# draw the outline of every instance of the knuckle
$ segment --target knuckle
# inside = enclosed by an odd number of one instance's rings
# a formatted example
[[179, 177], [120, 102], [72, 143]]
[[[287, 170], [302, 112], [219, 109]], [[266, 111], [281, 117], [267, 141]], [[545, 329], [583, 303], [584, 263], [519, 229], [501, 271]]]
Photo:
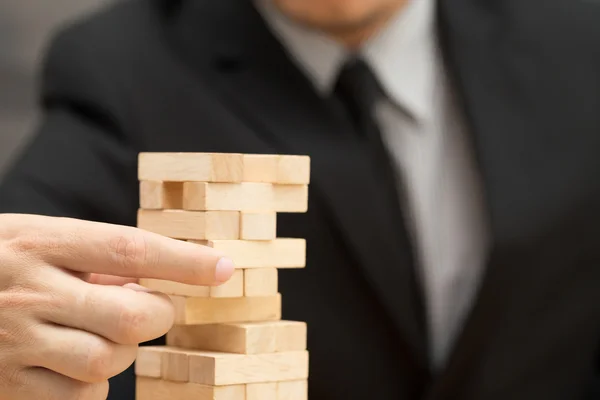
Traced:
[[21, 246], [11, 241], [0, 241], [0, 292], [25, 293], [34, 293], [39, 292], [45, 287], [40, 279], [38, 274], [41, 263], [30, 254], [21, 252], [15, 248]]
[[147, 240], [142, 235], [134, 234], [129, 236], [125, 235], [117, 236], [110, 241], [109, 250], [112, 260], [125, 269], [130, 269], [137, 270], [148, 262], [150, 251]]
[[139, 343], [139, 339], [143, 330], [148, 324], [150, 320], [150, 315], [142, 310], [132, 306], [124, 305], [121, 309], [119, 315], [118, 330], [122, 343], [127, 344], [135, 344]]
[[36, 322], [23, 315], [23, 312], [12, 310], [0, 310], [0, 365], [5, 366], [17, 363], [22, 364], [24, 360], [36, 346], [38, 342], [36, 335]]
[[55, 245], [52, 238], [46, 237], [34, 232], [24, 232], [11, 238], [6, 241], [5, 246], [16, 254], [20, 254], [37, 253], [44, 249], [53, 248]]
[[62, 296], [58, 293], [48, 290], [46, 293], [35, 296], [40, 299], [38, 304], [38, 308], [44, 307], [42, 308], [50, 315], [54, 314], [66, 308], [72, 308], [72, 304], [67, 301], [68, 299]]
[[0, 348], [10, 347], [15, 343], [17, 335], [15, 334], [14, 330], [10, 330], [5, 328], [5, 327], [0, 326]]
[[70, 400], [103, 400], [107, 399], [109, 392], [109, 382], [106, 380], [101, 382], [89, 384], [81, 384], [73, 393]]
[[92, 383], [98, 383], [110, 379], [112, 374], [112, 362], [113, 364], [115, 350], [113, 346], [105, 342], [100, 342], [91, 346], [87, 355], [86, 366], [86, 374]]
[[6, 247], [11, 250], [17, 254], [26, 253], [39, 247], [38, 237], [29, 234], [27, 235], [20, 235], [16, 236], [11, 239], [6, 241]]
[[4, 310], [21, 311], [34, 309], [45, 303], [46, 299], [40, 294], [27, 290], [16, 289], [14, 290], [8, 290], [0, 292], [0, 310]]
[[13, 349], [14, 350], [17, 346], [21, 346], [24, 342], [28, 342], [30, 335], [27, 331], [29, 329], [24, 328], [19, 324], [8, 321], [10, 324], [10, 328], [0, 326], [0, 353], [3, 353], [7, 350]]
[[15, 368], [8, 364], [2, 363], [0, 365], [0, 387], [4, 387], [17, 392], [21, 390], [25, 387], [27, 383], [22, 379], [22, 375], [19, 369]]

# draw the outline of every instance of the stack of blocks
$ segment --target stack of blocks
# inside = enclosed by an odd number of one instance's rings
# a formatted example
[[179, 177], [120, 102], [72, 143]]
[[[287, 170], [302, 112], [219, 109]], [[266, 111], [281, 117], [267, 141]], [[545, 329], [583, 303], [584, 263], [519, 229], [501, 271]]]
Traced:
[[306, 243], [304, 239], [277, 238], [276, 212], [306, 212], [308, 205], [308, 188], [310, 173], [310, 158], [302, 156], [204, 153], [142, 153], [139, 157], [140, 207], [138, 214], [138, 228], [173, 238], [201, 244], [220, 250], [234, 262], [236, 269], [231, 279], [221, 286], [204, 287], [144, 278], [139, 284], [170, 296], [176, 309], [175, 325], [168, 333], [166, 346], [140, 346], [135, 369], [138, 400], [307, 400], [308, 359], [307, 342], [307, 328], [304, 322], [282, 321], [282, 299], [278, 287], [278, 268], [304, 268], [306, 263]]

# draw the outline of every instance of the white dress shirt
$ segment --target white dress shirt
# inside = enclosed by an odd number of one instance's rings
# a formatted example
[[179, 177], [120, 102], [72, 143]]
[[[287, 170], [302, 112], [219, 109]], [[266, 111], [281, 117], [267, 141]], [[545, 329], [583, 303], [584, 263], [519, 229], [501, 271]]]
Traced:
[[[420, 277], [425, 289], [429, 328], [431, 333], [432, 368], [436, 369], [442, 367], [472, 305], [479, 285], [489, 244], [489, 240], [481, 188], [465, 128], [444, 71], [436, 35], [435, 0], [410, 0], [409, 4], [390, 21], [384, 30], [364, 44], [359, 51], [365, 61], [370, 65], [386, 93], [386, 97], [376, 106], [376, 117], [389, 150], [406, 187], [407, 199], [419, 264]], [[316, 89], [326, 97], [333, 90], [339, 70], [350, 55], [343, 46], [315, 30], [299, 25], [284, 16], [273, 4], [273, 0], [256, 0], [257, 6], [275, 35], [280, 39], [292, 58], [314, 83]]]

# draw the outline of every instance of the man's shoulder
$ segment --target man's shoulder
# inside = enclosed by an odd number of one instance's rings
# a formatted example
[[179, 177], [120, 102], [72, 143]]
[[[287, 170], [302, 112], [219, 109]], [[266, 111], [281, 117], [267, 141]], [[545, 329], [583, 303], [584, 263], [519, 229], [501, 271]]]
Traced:
[[157, 39], [161, 34], [164, 17], [164, 5], [168, 0], [121, 0], [105, 6], [89, 14], [72, 21], [61, 26], [55, 31], [50, 44], [52, 50], [61, 53], [75, 51], [85, 51], [98, 57], [128, 58], [140, 51], [158, 43]]
[[157, 82], [168, 81], [174, 74], [169, 47], [165, 44], [166, 6], [175, 0], [119, 0], [91, 13], [62, 25], [52, 36], [47, 46], [41, 67], [39, 95], [41, 103], [45, 105], [76, 104], [87, 109], [93, 108], [95, 114], [101, 114], [123, 129], [127, 127], [133, 112], [128, 105], [134, 103], [134, 96], [143, 96], [156, 88]]
[[165, 30], [168, 23], [168, 7], [178, 2], [174, 0], [119, 0], [93, 12], [62, 25], [52, 36], [47, 46], [42, 65], [40, 95], [51, 102], [62, 101], [81, 101], [107, 109], [112, 114], [124, 114], [124, 105], [139, 88], [152, 87], [157, 80], [167, 80], [173, 75], [172, 54], [167, 43]]

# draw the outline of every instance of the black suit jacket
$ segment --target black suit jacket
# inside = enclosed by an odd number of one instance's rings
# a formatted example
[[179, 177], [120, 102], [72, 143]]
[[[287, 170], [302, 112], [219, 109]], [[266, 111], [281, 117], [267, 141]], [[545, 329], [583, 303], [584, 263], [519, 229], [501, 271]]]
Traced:
[[[600, 333], [600, 3], [582, 0], [447, 0], [439, 2], [439, 33], [443, 41], [446, 63], [457, 87], [484, 182], [493, 242], [482, 289], [446, 369], [435, 374], [428, 372], [427, 338], [418, 286], [403, 254], [393, 240], [398, 221], [390, 219], [394, 210], [383, 201], [385, 189], [371, 168], [367, 153], [346, 130], [347, 122], [332, 111], [293, 64], [247, 0], [129, 0], [64, 28], [52, 41], [44, 67], [40, 99], [45, 115], [33, 140], [13, 166], [0, 189], [0, 211], [59, 215], [135, 226], [138, 203], [137, 152], [189, 151], [306, 154], [312, 156], [312, 182], [308, 214], [280, 216], [278, 235], [308, 239], [308, 268], [280, 273], [285, 318], [309, 323], [310, 400], [355, 399], [573, 400], [592, 395]], [[113, 380], [110, 400], [133, 400], [132, 369]]]

